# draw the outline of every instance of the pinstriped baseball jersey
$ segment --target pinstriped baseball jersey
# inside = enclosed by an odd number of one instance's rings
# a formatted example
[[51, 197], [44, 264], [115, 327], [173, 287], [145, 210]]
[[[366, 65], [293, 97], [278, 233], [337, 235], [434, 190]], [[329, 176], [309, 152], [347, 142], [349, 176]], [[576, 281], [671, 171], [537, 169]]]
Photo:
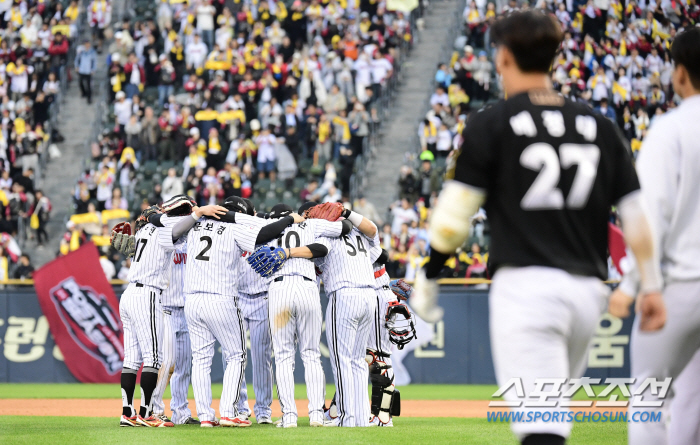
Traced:
[[135, 234], [135, 252], [127, 278], [129, 282], [152, 286], [161, 290], [167, 287], [170, 280], [173, 252], [175, 248], [172, 238], [172, 227], [165, 227], [159, 228], [149, 223]]
[[238, 295], [237, 285], [238, 279], [238, 273], [237, 262], [241, 260], [243, 251], [252, 251], [255, 247], [255, 242], [261, 227], [254, 227], [254, 217], [241, 214], [236, 215], [238, 223], [230, 223], [209, 219], [201, 218], [188, 233], [187, 240], [187, 255], [188, 259], [185, 276], [185, 286], [184, 290], [186, 294], [203, 293], [231, 296]]
[[[268, 288], [268, 283], [264, 278], [254, 271], [247, 261], [238, 261], [238, 272], [239, 276], [238, 283], [238, 290], [240, 294], [246, 294], [250, 296], [258, 295], [267, 292]], [[250, 224], [256, 227], [262, 227], [276, 221], [275, 219], [271, 219], [253, 218]], [[242, 254], [243, 259], [246, 259], [253, 251], [243, 251]]]
[[[287, 248], [299, 247], [318, 242], [321, 237], [331, 240], [336, 239], [341, 235], [342, 229], [342, 222], [332, 222], [321, 219], [310, 219], [301, 223], [292, 225], [287, 228], [278, 239], [270, 242], [269, 245]], [[285, 262], [281, 269], [268, 279], [268, 283], [280, 276], [289, 276], [298, 275], [313, 279], [316, 277], [314, 262], [312, 260], [300, 258], [291, 258]]]
[[322, 276], [326, 293], [329, 294], [343, 288], [375, 288], [375, 283], [373, 270], [369, 250], [375, 245], [376, 239], [371, 239], [360, 232], [357, 228], [353, 228], [351, 232], [339, 238], [322, 238], [318, 241], [327, 247], [329, 251], [327, 256], [317, 263], [323, 272]]
[[[184, 284], [187, 255], [187, 248], [186, 237], [184, 236], [175, 242], [175, 251], [173, 257], [173, 264], [171, 270], [171, 275], [168, 287], [164, 289], [161, 297], [162, 307], [184, 307], [184, 294], [183, 290]], [[161, 223], [167, 227], [172, 227], [183, 218], [191, 218], [191, 216], [180, 216], [174, 217], [162, 216]]]

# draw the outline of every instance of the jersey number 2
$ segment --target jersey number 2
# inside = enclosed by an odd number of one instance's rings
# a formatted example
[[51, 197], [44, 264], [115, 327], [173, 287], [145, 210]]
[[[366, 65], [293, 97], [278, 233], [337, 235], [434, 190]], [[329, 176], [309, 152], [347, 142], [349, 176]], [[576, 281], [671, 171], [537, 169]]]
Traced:
[[[594, 144], [575, 144], [567, 143], [560, 146], [558, 156], [554, 147], [546, 143], [535, 143], [524, 149], [519, 159], [522, 166], [539, 173], [521, 201], [521, 207], [525, 210], [561, 209], [565, 207], [573, 209], [581, 209], [585, 207], [591, 192], [597, 173], [597, 169], [600, 157], [600, 149]], [[566, 169], [576, 165], [578, 168], [568, 195], [565, 201], [562, 191], [557, 186], [559, 182], [562, 168]]]
[[205, 254], [211, 249], [212, 245], [212, 238], [208, 236], [201, 236], [200, 241], [206, 242], [206, 246], [204, 248], [195, 258], [196, 260], [209, 261], [210, 257]]

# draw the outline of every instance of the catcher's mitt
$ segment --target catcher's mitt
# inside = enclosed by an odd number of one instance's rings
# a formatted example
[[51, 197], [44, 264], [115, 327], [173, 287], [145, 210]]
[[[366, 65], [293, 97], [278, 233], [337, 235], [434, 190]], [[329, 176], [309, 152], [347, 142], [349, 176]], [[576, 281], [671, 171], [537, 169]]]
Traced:
[[260, 274], [263, 277], [269, 277], [279, 270], [288, 258], [284, 249], [278, 247], [262, 246], [256, 250], [253, 254], [248, 257], [247, 261], [256, 273]]
[[131, 226], [129, 222], [124, 222], [116, 225], [112, 230], [110, 238], [110, 244], [118, 251], [128, 257], [133, 256], [135, 249], [135, 237], [131, 235]]
[[400, 301], [404, 301], [408, 299], [411, 295], [413, 288], [407, 283], [401, 279], [396, 280], [392, 280], [390, 283], [390, 287], [392, 291], [397, 297]]
[[304, 212], [302, 216], [305, 218], [318, 219], [324, 219], [330, 221], [337, 221], [342, 215], [345, 209], [341, 203], [332, 203], [328, 202], [314, 206]]

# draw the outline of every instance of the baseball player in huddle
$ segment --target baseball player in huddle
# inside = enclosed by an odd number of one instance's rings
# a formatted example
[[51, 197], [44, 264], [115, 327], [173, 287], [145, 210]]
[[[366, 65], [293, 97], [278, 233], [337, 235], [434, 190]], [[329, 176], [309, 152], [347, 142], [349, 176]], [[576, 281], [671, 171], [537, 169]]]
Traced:
[[[242, 316], [244, 331], [250, 331], [250, 344], [253, 375], [253, 385], [255, 392], [255, 400], [254, 413], [258, 424], [271, 424], [271, 406], [273, 398], [272, 348], [268, 318], [268, 285], [265, 279], [253, 270], [246, 261], [238, 261], [239, 275], [238, 289], [239, 295], [239, 305]], [[241, 388], [238, 407], [239, 417], [246, 418], [250, 416], [251, 411], [248, 403], [247, 386], [244, 378]], [[246, 206], [245, 213], [251, 216], [257, 216], [252, 202], [244, 198]], [[260, 226], [270, 224], [270, 220], [258, 218], [252, 222], [259, 222]], [[243, 258], [247, 257], [252, 252], [243, 252]]]
[[[168, 287], [164, 290], [161, 296], [164, 323], [163, 338], [163, 362], [161, 367], [157, 386], [153, 394], [153, 411], [155, 416], [166, 422], [171, 420], [165, 416], [165, 408], [163, 400], [163, 395], [169, 381], [171, 389], [171, 399], [172, 423], [191, 425], [200, 424], [197, 420], [193, 419], [188, 404], [187, 394], [191, 378], [191, 361], [192, 357], [189, 333], [184, 312], [184, 281], [187, 258], [187, 245], [184, 237], [175, 242], [175, 250], [172, 263], [171, 276]], [[186, 195], [178, 195], [163, 203], [162, 208], [164, 215], [160, 215], [159, 222], [164, 226], [172, 226], [182, 219], [188, 217], [196, 203], [193, 199]], [[154, 225], [160, 225], [155, 220]]]
[[369, 375], [366, 359], [367, 347], [376, 305], [375, 282], [369, 251], [375, 245], [377, 229], [373, 223], [356, 212], [346, 211], [343, 215], [354, 226], [350, 232], [338, 238], [323, 238], [319, 241], [326, 246], [328, 253], [321, 259], [316, 260], [317, 265], [321, 271], [326, 294], [329, 298], [326, 315], [326, 332], [336, 388], [335, 399], [338, 417], [334, 420], [336, 426], [351, 427], [369, 426], [370, 414], [370, 404], [367, 391], [367, 383]]
[[[641, 198], [651, 222], [660, 253], [656, 265], [661, 264], [663, 279], [663, 296], [667, 306], [667, 321], [665, 327], [657, 332], [644, 332], [644, 320], [637, 316], [632, 332], [630, 347], [631, 370], [636, 392], [648, 378], [673, 379], [670, 403], [670, 422], [629, 423], [629, 444], [700, 444], [700, 432], [697, 422], [700, 409], [697, 375], [700, 364], [700, 270], [697, 263], [700, 252], [700, 234], [697, 225], [700, 220], [700, 208], [697, 204], [700, 185], [697, 176], [700, 166], [700, 131], [697, 123], [700, 116], [700, 28], [695, 27], [681, 33], [674, 40], [671, 52], [674, 64], [673, 81], [674, 92], [684, 99], [679, 106], [656, 120], [644, 140], [636, 165], [641, 187]], [[644, 304], [645, 292], [644, 282], [639, 280], [651, 266], [637, 258], [637, 268], [626, 274], [610, 301], [610, 312], [619, 317], [629, 316], [629, 308], [637, 294]], [[661, 402], [665, 393], [650, 391], [648, 387], [643, 392], [643, 399], [648, 402]], [[633, 414], [646, 409], [637, 405], [629, 408]]]
[[[370, 257], [373, 262], [376, 299], [373, 321], [366, 352], [366, 359], [369, 369], [372, 394], [370, 410], [372, 414], [370, 426], [393, 427], [392, 416], [400, 416], [400, 392], [395, 389], [393, 368], [391, 359], [392, 343], [401, 349], [417, 336], [408, 306], [400, 302], [409, 299], [412, 288], [402, 280], [390, 281], [385, 266], [389, 254], [381, 248], [378, 240], [370, 251]], [[325, 415], [329, 421], [338, 417], [335, 395]]]
[[[234, 223], [200, 218], [189, 232], [187, 238], [187, 262], [185, 278], [185, 312], [191, 338], [193, 361], [192, 381], [198, 415], [202, 427], [226, 426], [231, 427], [246, 427], [252, 425], [249, 420], [238, 418], [238, 406], [240, 389], [244, 376], [246, 354], [243, 324], [238, 304], [238, 262], [242, 260], [243, 252], [253, 251], [256, 244], [261, 244], [277, 237], [287, 225], [301, 219], [298, 215], [286, 217], [264, 227], [256, 226], [255, 218], [245, 214], [246, 203], [237, 197], [230, 197], [223, 203]], [[211, 406], [212, 398], [210, 373], [216, 339], [221, 344], [225, 370], [220, 406], [221, 422], [216, 419], [214, 410]]]
[[[121, 380], [123, 410], [119, 426], [173, 427], [174, 423], [161, 420], [152, 414], [152, 395], [157, 383], [159, 370], [162, 363], [163, 316], [160, 298], [170, 279], [174, 242], [184, 235], [194, 223], [193, 218], [185, 219], [170, 227], [158, 227], [148, 222], [149, 217], [160, 213], [156, 206], [145, 209], [136, 222], [134, 244], [128, 253], [133, 255], [132, 265], [128, 275], [129, 284], [120, 301], [120, 314], [124, 328], [124, 342], [125, 356]], [[133, 395], [138, 371], [143, 363], [143, 368], [141, 376], [141, 404], [138, 414], [133, 407]], [[216, 215], [217, 205], [193, 209], [195, 216]], [[113, 245], [116, 237], [113, 231]]]
[[[348, 233], [352, 227], [349, 223], [328, 221], [319, 219], [310, 219], [288, 227], [279, 238], [269, 244], [289, 250], [288, 259], [278, 271], [268, 277], [269, 313], [269, 321], [275, 358], [278, 397], [282, 408], [283, 416], [277, 427], [291, 428], [297, 426], [297, 412], [294, 396], [294, 364], [295, 348], [297, 344], [304, 365], [309, 405], [309, 418], [311, 426], [324, 426], [323, 410], [325, 402], [325, 378], [320, 359], [320, 344], [323, 318], [313, 259], [321, 257], [327, 253], [327, 248], [317, 242], [322, 237], [336, 238]], [[275, 219], [291, 214], [293, 210], [289, 205], [278, 204], [271, 209], [269, 217]], [[299, 208], [300, 214], [314, 205], [307, 202]]]

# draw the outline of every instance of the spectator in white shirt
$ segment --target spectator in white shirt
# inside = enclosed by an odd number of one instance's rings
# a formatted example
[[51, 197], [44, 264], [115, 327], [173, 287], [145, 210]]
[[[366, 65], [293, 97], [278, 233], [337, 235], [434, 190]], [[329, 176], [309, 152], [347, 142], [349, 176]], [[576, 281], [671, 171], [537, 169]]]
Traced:
[[203, 0], [200, 5], [196, 9], [197, 27], [197, 31], [200, 32], [203, 39], [209, 50], [212, 50], [214, 42], [214, 16], [216, 13], [216, 8], [211, 4], [211, 0]]
[[437, 137], [437, 155], [441, 157], [447, 157], [450, 152], [452, 148], [452, 133], [444, 123], [440, 125]]
[[366, 100], [365, 88], [372, 84], [372, 77], [371, 66], [369, 62], [369, 56], [365, 53], [361, 53], [357, 60], [354, 63], [353, 68], [356, 72], [355, 81], [355, 91], [359, 101], [364, 103]]
[[120, 91], [116, 93], [114, 107], [114, 113], [116, 117], [117, 122], [123, 135], [125, 127], [129, 122], [130, 118], [132, 114], [132, 103], [131, 99], [127, 99], [124, 91]]
[[384, 56], [380, 51], [376, 50], [374, 53], [374, 58], [371, 62], [372, 82], [373, 95], [378, 98], [381, 93], [381, 88], [387, 78], [391, 76], [393, 69], [392, 65]]
[[407, 224], [410, 226], [411, 221], [419, 221], [418, 215], [409, 201], [405, 198], [403, 198], [399, 206], [394, 203], [391, 207], [391, 212], [393, 217], [392, 226], [392, 233], [397, 236], [400, 233], [402, 224]]
[[449, 106], [449, 97], [442, 86], [437, 86], [435, 93], [432, 94], [430, 100], [430, 105], [432, 106], [436, 104], [440, 104], [445, 107]]
[[185, 51], [187, 68], [192, 69], [203, 68], [205, 62], [208, 54], [207, 45], [201, 41], [199, 34], [195, 34], [193, 42], [189, 43], [186, 47]]
[[259, 178], [262, 180], [267, 172], [271, 181], [276, 179], [275, 165], [276, 157], [275, 147], [276, 143], [276, 137], [270, 133], [269, 128], [264, 128], [259, 135], [255, 137], [254, 141], [258, 147], [257, 162], [258, 166]]
[[606, 76], [604, 68], [600, 65], [597, 69], [597, 73], [589, 79], [587, 87], [592, 90], [592, 99], [596, 104], [600, 102], [603, 98], [607, 98], [609, 95], [609, 91], [612, 85], [610, 79]]
[[179, 195], [184, 193], [184, 187], [181, 179], [177, 177], [177, 173], [175, 168], [170, 168], [168, 171], [168, 176], [164, 180], [162, 186], [162, 191], [161, 195], [164, 202], [168, 200], [174, 196]]
[[652, 47], [651, 52], [647, 57], [645, 61], [645, 66], [649, 74], [660, 74], [661, 69], [663, 65], [663, 61], [659, 55], [656, 48]]

